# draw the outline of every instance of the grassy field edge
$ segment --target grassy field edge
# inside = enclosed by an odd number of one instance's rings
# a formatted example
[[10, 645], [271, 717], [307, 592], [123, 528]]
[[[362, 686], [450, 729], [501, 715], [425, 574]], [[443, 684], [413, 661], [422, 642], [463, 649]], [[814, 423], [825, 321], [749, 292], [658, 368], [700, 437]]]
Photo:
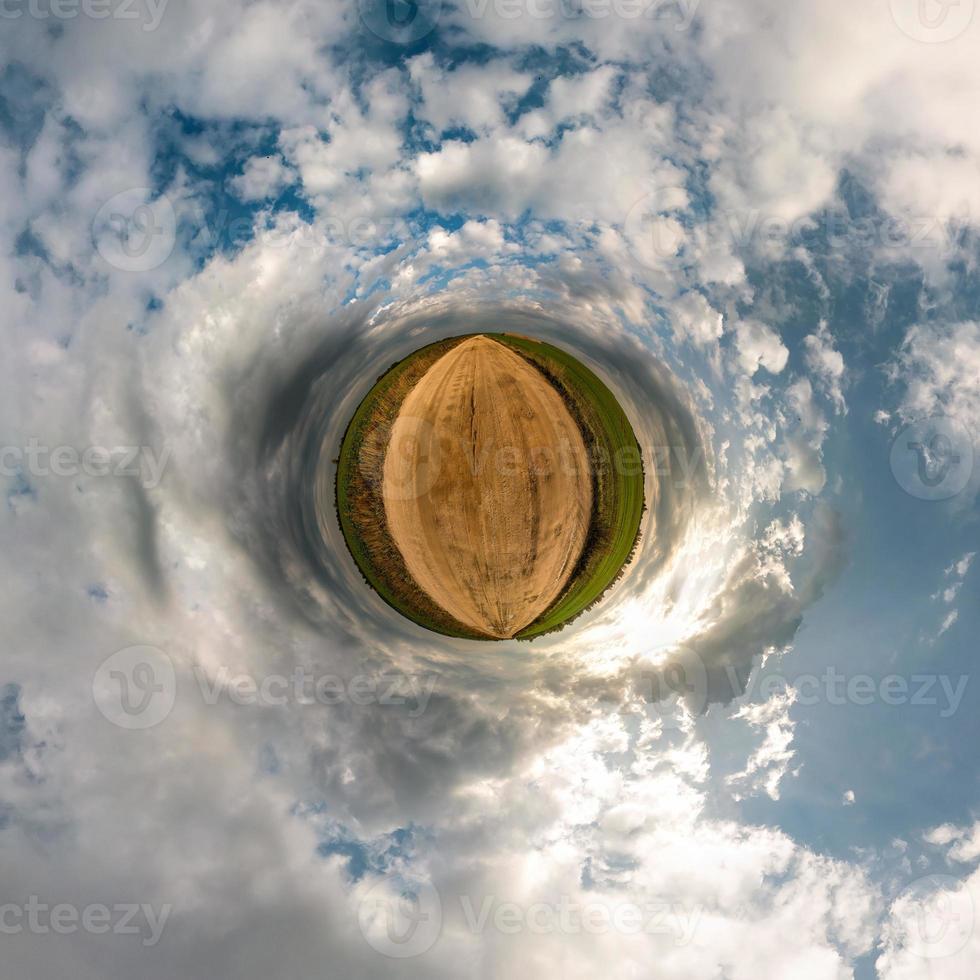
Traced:
[[596, 605], [622, 575], [632, 559], [640, 540], [642, 517], [645, 510], [642, 452], [629, 421], [614, 395], [599, 377], [574, 356], [551, 344], [512, 334], [488, 334], [523, 355], [544, 374], [559, 392], [582, 431], [592, 461], [593, 483], [593, 512], [589, 533], [580, 558], [560, 595], [538, 618], [517, 634], [517, 639], [529, 640], [560, 629]]
[[466, 338], [455, 337], [432, 343], [409, 354], [381, 374], [356, 409], [342, 437], [335, 480], [335, 508], [347, 547], [366, 583], [390, 606], [408, 619], [429, 630], [456, 638], [487, 640], [492, 638], [469, 628], [455, 619], [415, 584], [388, 530], [381, 490], [385, 449], [392, 424], [404, 399], [431, 364]]
[[[642, 454], [631, 425], [614, 395], [599, 377], [574, 356], [553, 345], [514, 334], [485, 333], [515, 351], [538, 369], [559, 393], [582, 432], [590, 458], [593, 487], [593, 506], [589, 531], [581, 555], [559, 596], [541, 615], [515, 636], [526, 641], [559, 630], [598, 603], [628, 567], [639, 543], [642, 517], [645, 510]], [[493, 639], [458, 622], [414, 583], [388, 530], [381, 491], [385, 450], [392, 426], [405, 397], [434, 362], [473, 333], [436, 341], [409, 354], [381, 374], [356, 408], [341, 439], [335, 479], [335, 506], [345, 543], [366, 583], [393, 609], [424, 628], [452, 637], [487, 641]]]

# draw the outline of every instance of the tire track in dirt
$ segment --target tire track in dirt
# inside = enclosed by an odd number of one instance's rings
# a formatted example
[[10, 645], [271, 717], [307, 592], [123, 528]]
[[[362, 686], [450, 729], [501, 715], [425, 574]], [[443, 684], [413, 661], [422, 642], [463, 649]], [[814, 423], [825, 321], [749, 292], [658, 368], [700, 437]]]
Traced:
[[408, 395], [396, 419], [384, 467], [383, 495], [390, 532], [413, 578], [429, 597], [460, 622], [500, 638], [510, 637], [535, 619], [556, 598], [575, 565], [586, 539], [592, 504], [592, 490], [587, 451], [581, 433], [558, 392], [540, 372], [513, 351], [489, 337], [475, 336], [463, 342], [436, 361]]

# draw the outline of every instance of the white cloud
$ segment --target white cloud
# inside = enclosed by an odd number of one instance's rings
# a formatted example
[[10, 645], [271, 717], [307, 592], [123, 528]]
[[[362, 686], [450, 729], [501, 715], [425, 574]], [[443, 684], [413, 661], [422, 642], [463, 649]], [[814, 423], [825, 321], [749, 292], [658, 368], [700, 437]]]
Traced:
[[464, 210], [511, 221], [531, 207], [538, 218], [622, 224], [636, 203], [659, 188], [676, 184], [680, 178], [678, 169], [663, 157], [672, 130], [673, 112], [647, 99], [639, 98], [630, 102], [622, 114], [603, 118], [598, 126], [585, 126], [565, 132], [556, 146], [548, 148], [539, 141], [528, 141], [514, 129], [501, 128], [472, 142], [449, 140], [433, 151], [419, 154], [414, 165], [426, 206], [445, 211]]
[[744, 705], [733, 715], [733, 719], [744, 719], [755, 730], [763, 731], [765, 735], [764, 741], [748, 760], [743, 770], [727, 777], [726, 782], [735, 788], [733, 794], [739, 800], [745, 787], [764, 790], [771, 799], [778, 800], [780, 783], [788, 771], [795, 754], [792, 746], [795, 726], [788, 713], [796, 699], [796, 693], [791, 689], [784, 694], [772, 697], [767, 702]]
[[264, 200], [276, 196], [295, 179], [293, 172], [284, 163], [279, 155], [264, 157], [253, 157], [248, 160], [242, 173], [231, 180], [231, 187], [242, 200], [248, 202]]
[[949, 873], [932, 875], [913, 882], [892, 902], [883, 934], [883, 951], [878, 963], [878, 971], [883, 980], [923, 980], [934, 975], [935, 964], [941, 963], [943, 976], [958, 980], [965, 980], [974, 974], [980, 951], [980, 938], [975, 927], [980, 890], [980, 867], [965, 875], [957, 865], [970, 864], [980, 859], [980, 822], [970, 827], [957, 827], [947, 824], [932, 828], [923, 836], [927, 843], [947, 849], [947, 856], [954, 866]]
[[808, 378], [799, 378], [786, 388], [786, 400], [788, 416], [787, 431], [782, 443], [787, 471], [783, 486], [787, 491], [804, 490], [812, 494], [817, 494], [825, 487], [826, 473], [822, 460], [822, 448], [828, 428], [826, 420], [815, 403], [812, 385]]
[[577, 120], [596, 121], [594, 117], [604, 108], [611, 95], [611, 88], [617, 75], [617, 69], [605, 64], [591, 72], [570, 77], [560, 76], [551, 81], [544, 107], [527, 113], [521, 117], [517, 127], [526, 138], [547, 137], [561, 123]]
[[946, 614], [939, 627], [937, 636], [941, 636], [947, 632], [957, 621], [959, 615], [958, 610], [954, 609]]
[[472, 143], [448, 141], [436, 152], [420, 154], [415, 165], [423, 198], [429, 206], [450, 211], [465, 208], [474, 208], [484, 213], [499, 213], [504, 217], [514, 218], [531, 203], [536, 184], [543, 179], [548, 153], [543, 147], [509, 137]]
[[[801, 342], [737, 311], [752, 296], [738, 244], [708, 219], [688, 177], [702, 175], [717, 208], [793, 221], [832, 199], [841, 164], [852, 163], [896, 212], [923, 201], [936, 217], [959, 216], [980, 145], [971, 117], [978, 87], [972, 49], [913, 47], [886, 17], [848, 5], [716, 4], [676, 9], [699, 17], [698, 31], [678, 31], [673, 7], [656, 24], [614, 17], [602, 23], [445, 15], [471, 37], [522, 48], [479, 63], [449, 65], [424, 54], [356, 81], [342, 46], [357, 23], [354, 5], [216, 2], [171, 7], [152, 37], [129, 24], [81, 22], [57, 33], [20, 20], [0, 40], [7, 62], [28, 61], [50, 86], [38, 132], [0, 147], [7, 382], [0, 393], [8, 440], [39, 436], [76, 445], [171, 442], [175, 458], [161, 487], [143, 496], [126, 483], [39, 481], [4, 510], [5, 622], [18, 638], [7, 668], [23, 687], [25, 748], [0, 764], [6, 886], [64, 899], [129, 892], [175, 905], [174, 945], [137, 958], [129, 948], [11, 940], [5, 959], [22, 976], [310, 976], [328, 962], [346, 977], [391, 973], [357, 935], [356, 909], [374, 874], [352, 885], [339, 858], [320, 859], [318, 805], [356, 838], [373, 841], [411, 824], [422, 840], [390, 860], [433, 878], [450, 902], [461, 893], [519, 901], [644, 902], [666, 896], [685, 910], [682, 936], [473, 936], [456, 912], [434, 954], [399, 966], [404, 977], [455, 977], [466, 962], [499, 976], [566, 967], [569, 976], [629, 976], [656, 961], [664, 978], [842, 977], [876, 939], [877, 892], [858, 863], [820, 857], [778, 830], [721, 818], [710, 809], [714, 764], [694, 727], [667, 733], [637, 705], [597, 708], [624, 656], [657, 635], [748, 666], [763, 649], [786, 646], [838, 561], [833, 523], [798, 515], [760, 523], [759, 543], [745, 521], [790, 492], [824, 487], [825, 397], [841, 415], [848, 370], [825, 323]], [[417, 632], [379, 640], [358, 602], [316, 581], [293, 551], [271, 569], [257, 560], [271, 507], [264, 478], [289, 469], [286, 447], [255, 471], [255, 446], [268, 437], [293, 403], [282, 379], [336, 340], [336, 419], [352, 409], [366, 364], [381, 368], [409, 310], [434, 321], [460, 309], [474, 316], [503, 295], [514, 317], [547, 308], [616, 362], [627, 404], [642, 405], [652, 387], [679, 401], [683, 387], [652, 353], [660, 343], [679, 372], [694, 370], [690, 352], [722, 350], [736, 380], [694, 377], [709, 418], [690, 417], [690, 430], [726, 430], [715, 483], [693, 529], [667, 523], [642, 543], [655, 557], [584, 624], [581, 644], [542, 644], [543, 656], [455, 663], [451, 644], [426, 643], [425, 663], [450, 683], [420, 722], [366, 712], [208, 710], [186, 698], [167, 726], [140, 739], [109, 729], [86, 694], [100, 657], [133, 641], [165, 644], [187, 682], [193, 666], [268, 669], [282, 661], [414, 663]], [[92, 215], [118, 191], [156, 185], [163, 140], [187, 152], [164, 191], [185, 217], [210, 189], [188, 171], [248, 159], [230, 186], [247, 202], [268, 199], [293, 179], [316, 213], [312, 226], [281, 213], [252, 245], [204, 260], [178, 243], [171, 260], [142, 276], [107, 267], [92, 244]], [[977, 324], [915, 326], [895, 364], [905, 388], [899, 416], [944, 410], [976, 422], [980, 408]], [[758, 743], [736, 763], [731, 790], [776, 797], [795, 760], [788, 700], [738, 709]], [[588, 71], [541, 80], [545, 103], [512, 123], [508, 112], [535, 80], [517, 54], [574, 41], [589, 53]], [[463, 214], [453, 231], [428, 223], [362, 242], [335, 233], [353, 218], [400, 219], [424, 207]], [[643, 201], [677, 247], [662, 255], [628, 217]], [[889, 938], [882, 966], [888, 977], [916, 976], [899, 939]], [[650, 336], [650, 289], [671, 316], [671, 336]], [[975, 860], [976, 833], [949, 842], [951, 861]], [[419, 281], [438, 264], [451, 282], [433, 298]], [[682, 105], [659, 93], [660, 75], [684, 78]], [[28, 226], [45, 257], [12, 248]], [[208, 129], [194, 138], [178, 132], [177, 112]], [[438, 141], [439, 130], [468, 126], [478, 138]], [[259, 134], [278, 136], [278, 153], [256, 157]], [[785, 376], [792, 343], [809, 376]], [[585, 645], [609, 659], [599, 666], [576, 661]], [[275, 774], [259, 768], [271, 745], [281, 765]], [[817, 572], [798, 574], [805, 544]], [[104, 603], [85, 594], [88, 584], [105, 585]], [[288, 540], [289, 513], [271, 536]], [[644, 389], [627, 369], [645, 365]], [[343, 349], [365, 353], [354, 370]], [[312, 606], [316, 629], [295, 610]]]
[[972, 827], [960, 827], [950, 824], [945, 824], [932, 828], [923, 835], [925, 841], [934, 846], [947, 848], [947, 857], [952, 861], [959, 863], [970, 863], [980, 858], [980, 822], [976, 822]]
[[736, 346], [740, 368], [752, 377], [761, 368], [773, 374], [780, 374], [787, 364], [789, 352], [774, 329], [758, 320], [739, 320], [736, 326]]
[[431, 52], [414, 57], [408, 64], [409, 76], [419, 87], [422, 102], [417, 113], [440, 132], [453, 126], [465, 126], [479, 133], [494, 129], [505, 124], [504, 100], [515, 101], [525, 94], [534, 79], [531, 75], [513, 70], [506, 62], [499, 61], [480, 65], [462, 65], [450, 71], [439, 69]]
[[[944, 578], [951, 583], [939, 589], [932, 597], [933, 601], [941, 600], [944, 605], [951, 606], [955, 602], [962, 589], [965, 578], [972, 564], [976, 552], [968, 552], [958, 560], [953, 562], [944, 572]], [[959, 620], [959, 612], [957, 608], [952, 608], [945, 612], [936, 634], [935, 640], [944, 635]]]
[[945, 574], [947, 578], [954, 575], [961, 580], [965, 577], [971, 566], [976, 556], [977, 552], [967, 552], [959, 560], [955, 562], [946, 569]]
[[825, 322], [821, 322], [816, 332], [807, 336], [804, 340], [807, 367], [814, 373], [819, 388], [832, 402], [836, 413], [846, 413], [846, 406], [842, 390], [842, 383], [844, 376], [844, 363], [842, 355], [834, 348], [834, 341]]
[[723, 315], [714, 310], [702, 294], [695, 292], [687, 292], [672, 303], [671, 310], [671, 325], [678, 340], [688, 339], [694, 346], [703, 348], [713, 345], [723, 334]]
[[980, 324], [970, 321], [944, 325], [920, 324], [909, 329], [891, 368], [891, 375], [904, 389], [898, 410], [903, 420], [910, 421], [937, 415], [949, 415], [968, 427], [975, 437], [980, 430]]

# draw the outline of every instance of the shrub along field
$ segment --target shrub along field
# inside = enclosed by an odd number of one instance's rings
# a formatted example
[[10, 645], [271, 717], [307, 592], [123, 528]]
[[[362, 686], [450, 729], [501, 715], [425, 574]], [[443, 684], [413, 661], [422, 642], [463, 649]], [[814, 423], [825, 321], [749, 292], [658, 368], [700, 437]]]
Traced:
[[494, 338], [523, 354], [556, 386], [581, 428], [592, 461], [593, 485], [593, 513], [589, 533], [578, 564], [561, 594], [544, 613], [517, 635], [518, 639], [529, 639], [559, 629], [595, 604], [623, 573], [638, 544], [644, 505], [644, 480], [641, 451], [629, 421], [612, 392], [597, 376], [576, 358], [553, 345], [514, 335], [493, 333]]
[[406, 396], [434, 362], [466, 338], [458, 337], [431, 344], [414, 352], [394, 365], [376, 381], [355, 412], [343, 436], [337, 467], [336, 502], [339, 521], [347, 545], [365, 580], [396, 611], [425, 628], [454, 637], [486, 640], [492, 637], [475, 632], [456, 620], [434, 602], [415, 582], [390, 534], [382, 494], [384, 458], [394, 421]]
[[[584, 546], [561, 591], [544, 612], [515, 635], [526, 640], [557, 630], [597, 603], [622, 574], [637, 546], [644, 507], [644, 482], [641, 451], [629, 422], [610, 389], [577, 358], [552, 345], [515, 335], [502, 333], [485, 335], [517, 352], [540, 371], [557, 390], [579, 428], [588, 451], [592, 484], [592, 513]], [[398, 612], [425, 628], [454, 637], [483, 640], [494, 639], [460, 622], [438, 605], [413, 579], [389, 529], [382, 492], [385, 454], [395, 419], [407, 395], [437, 360], [472, 334], [431, 343], [398, 362], [377, 380], [357, 409], [342, 439], [336, 478], [336, 507], [345, 542], [368, 584]]]

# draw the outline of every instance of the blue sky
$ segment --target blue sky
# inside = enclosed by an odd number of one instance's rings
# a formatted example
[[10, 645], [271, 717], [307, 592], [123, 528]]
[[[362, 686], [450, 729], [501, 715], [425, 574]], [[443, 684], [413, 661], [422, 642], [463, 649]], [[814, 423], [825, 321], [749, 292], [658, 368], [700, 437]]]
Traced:
[[[394, 3], [287, 0], [80, 2], [72, 9], [8, 3], [0, 39], [0, 213], [4, 362], [0, 401], [7, 655], [0, 681], [0, 914], [5, 960], [22, 977], [383, 977], [613, 977], [971, 978], [980, 954], [980, 804], [976, 660], [980, 389], [978, 26], [972, 2], [893, 0], [858, 11], [844, 0], [802, 7], [761, 0]], [[617, 392], [645, 452], [648, 510], [641, 546], [627, 575], [600, 605], [563, 632], [528, 644], [454, 642], [404, 621], [363, 586], [332, 517], [333, 456], [350, 415], [373, 380], [396, 359], [440, 336], [501, 328], [542, 337], [576, 352]], [[32, 900], [76, 909], [77, 928], [60, 932], [33, 920]], [[685, 696], [652, 698], [649, 678], [681, 676]], [[136, 903], [140, 935], [115, 928], [123, 903]], [[82, 926], [84, 909], [105, 905], [111, 929]]]

